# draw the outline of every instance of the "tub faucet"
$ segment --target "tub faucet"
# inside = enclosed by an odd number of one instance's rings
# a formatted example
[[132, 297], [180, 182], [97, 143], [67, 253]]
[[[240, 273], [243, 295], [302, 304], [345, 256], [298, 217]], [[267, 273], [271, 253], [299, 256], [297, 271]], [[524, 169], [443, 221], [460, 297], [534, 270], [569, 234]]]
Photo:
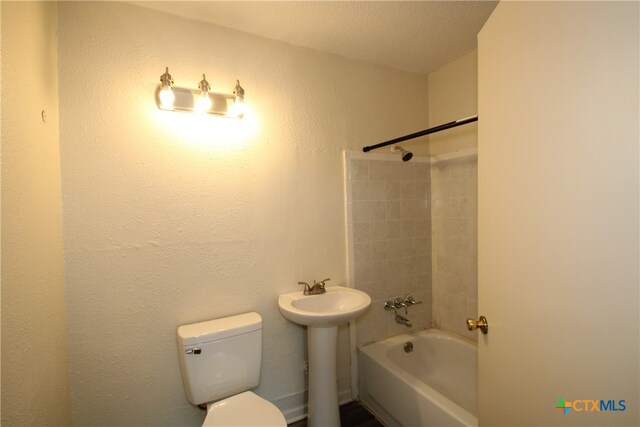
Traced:
[[[385, 311], [389, 311], [393, 310], [394, 312], [394, 316], [396, 323], [403, 325], [407, 327], [412, 327], [412, 323], [406, 318], [398, 313], [398, 308], [397, 308], [395, 303], [390, 300], [384, 304], [384, 309]], [[405, 308], [406, 310], [406, 305]]]
[[412, 327], [412, 323], [408, 319], [401, 315], [396, 312], [395, 319], [396, 323], [403, 325], [407, 327]]

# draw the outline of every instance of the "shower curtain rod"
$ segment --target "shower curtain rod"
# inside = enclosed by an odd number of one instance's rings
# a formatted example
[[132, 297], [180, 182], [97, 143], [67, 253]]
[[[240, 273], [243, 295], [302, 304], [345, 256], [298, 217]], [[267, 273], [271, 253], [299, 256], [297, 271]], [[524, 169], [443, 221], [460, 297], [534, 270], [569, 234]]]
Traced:
[[440, 125], [424, 130], [397, 138], [384, 142], [369, 146], [363, 147], [363, 152], [367, 152], [371, 150], [412, 139], [434, 133], [459, 126], [477, 121], [478, 121], [478, 115], [474, 115], [469, 117], [450, 122]]

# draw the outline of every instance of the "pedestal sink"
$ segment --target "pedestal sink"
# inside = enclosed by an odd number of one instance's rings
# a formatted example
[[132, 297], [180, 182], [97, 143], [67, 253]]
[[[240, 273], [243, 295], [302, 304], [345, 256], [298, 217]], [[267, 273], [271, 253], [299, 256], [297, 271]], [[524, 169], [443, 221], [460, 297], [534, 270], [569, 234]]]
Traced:
[[326, 292], [318, 295], [304, 295], [302, 291], [294, 292], [280, 295], [278, 302], [279, 308], [283, 316], [292, 322], [307, 326], [308, 332], [309, 380], [308, 413], [307, 426], [312, 427], [339, 427], [340, 423], [336, 379], [336, 357], [337, 335], [338, 326], [355, 318], [366, 310], [371, 305], [371, 298], [365, 293], [355, 289], [338, 286], [326, 287]]

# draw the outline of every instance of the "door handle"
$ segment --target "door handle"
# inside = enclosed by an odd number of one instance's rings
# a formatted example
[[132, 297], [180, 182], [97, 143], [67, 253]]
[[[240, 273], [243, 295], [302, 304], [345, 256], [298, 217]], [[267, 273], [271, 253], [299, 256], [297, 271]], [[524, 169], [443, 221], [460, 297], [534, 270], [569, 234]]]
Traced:
[[478, 320], [476, 321], [475, 319], [469, 318], [466, 319], [467, 329], [470, 331], [477, 330], [475, 329], [480, 329], [484, 335], [488, 333], [488, 324], [487, 320], [485, 316], [480, 316]]

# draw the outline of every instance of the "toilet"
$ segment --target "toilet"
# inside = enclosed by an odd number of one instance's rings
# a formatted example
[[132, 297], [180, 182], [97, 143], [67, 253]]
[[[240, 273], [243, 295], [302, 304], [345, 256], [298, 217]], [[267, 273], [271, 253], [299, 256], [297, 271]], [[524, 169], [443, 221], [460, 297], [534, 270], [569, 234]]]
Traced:
[[180, 364], [184, 386], [188, 400], [195, 405], [207, 405], [207, 414], [202, 426], [246, 426], [271, 426], [286, 427], [286, 421], [280, 410], [274, 405], [249, 390], [259, 384], [262, 348], [262, 318], [258, 313], [253, 312], [181, 326], [177, 330], [178, 349]]

